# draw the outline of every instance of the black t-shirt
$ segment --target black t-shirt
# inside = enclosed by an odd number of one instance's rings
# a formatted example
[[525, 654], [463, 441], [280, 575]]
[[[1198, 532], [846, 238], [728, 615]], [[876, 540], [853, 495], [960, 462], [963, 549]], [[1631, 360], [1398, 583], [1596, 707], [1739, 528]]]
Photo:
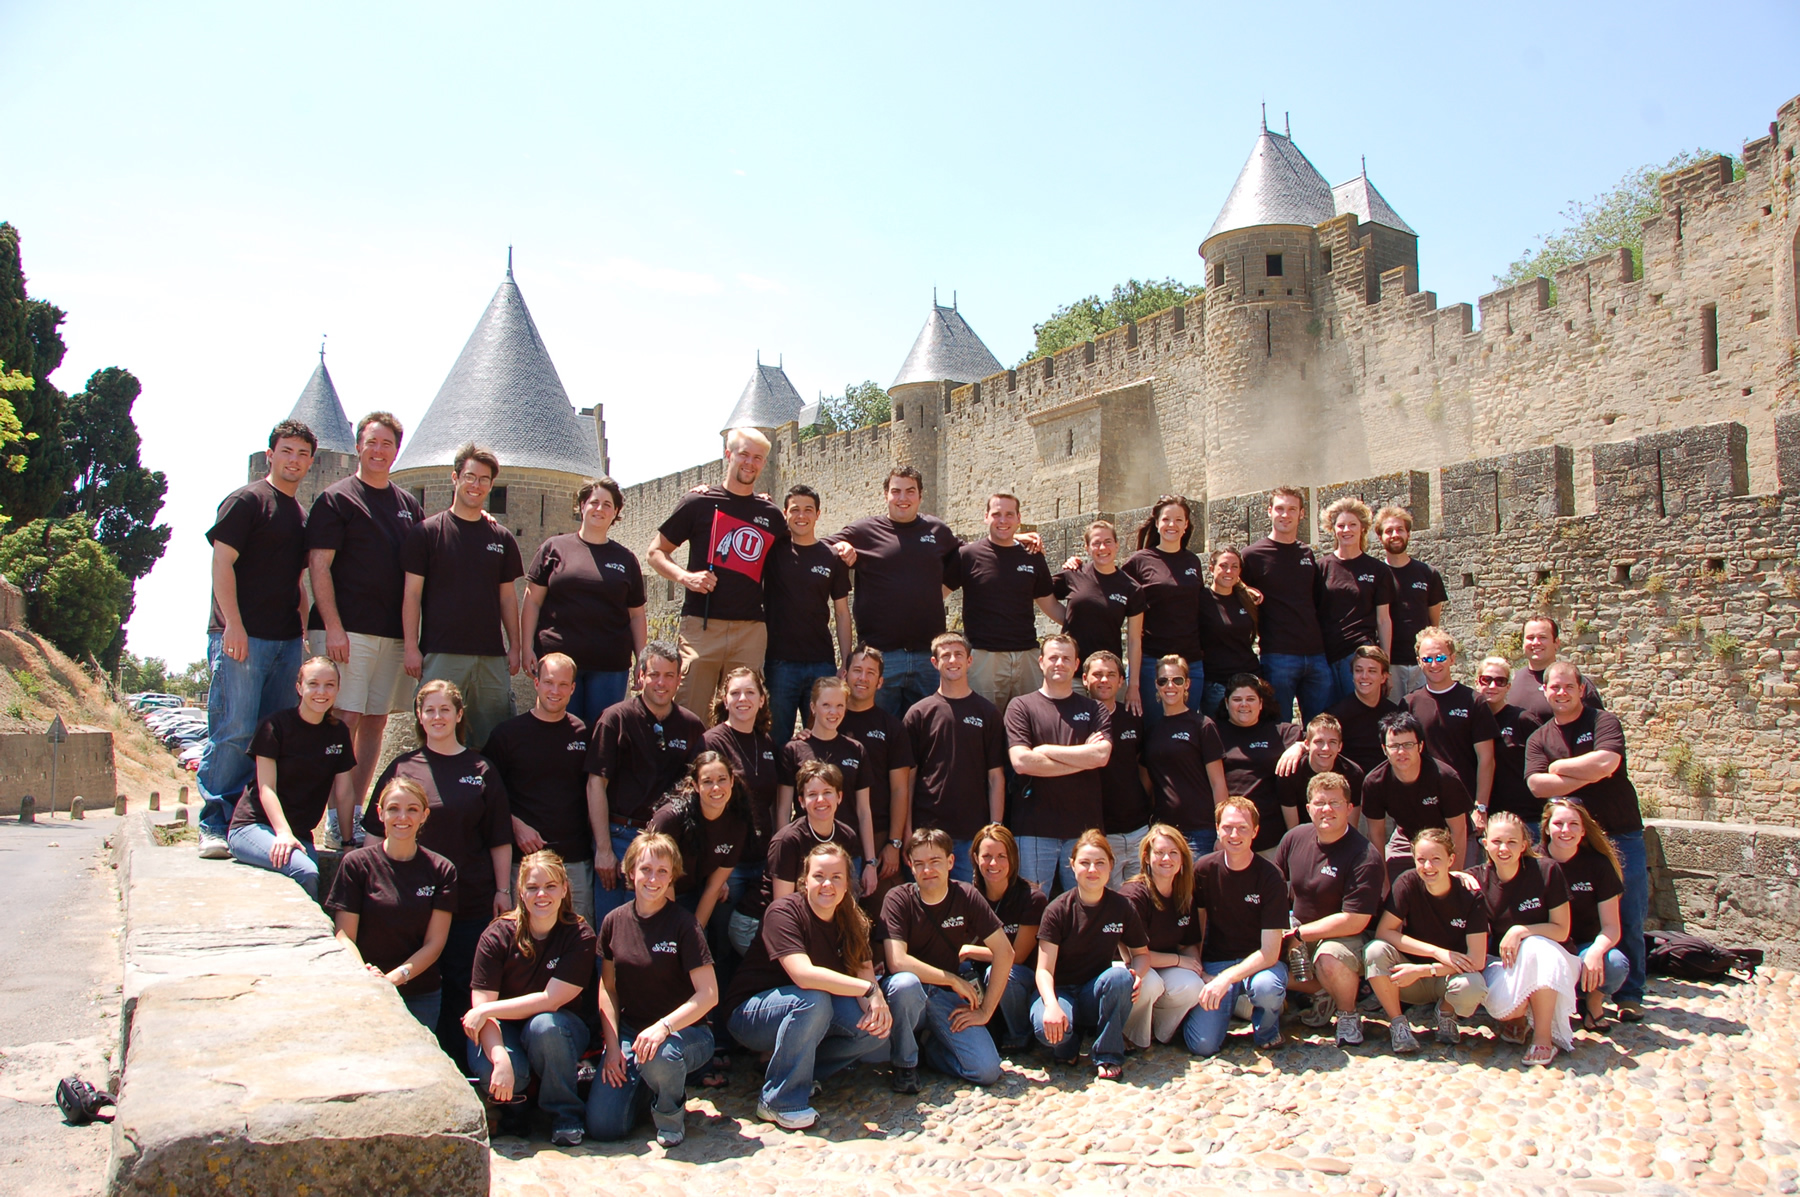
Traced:
[[532, 827], [549, 848], [567, 861], [591, 858], [595, 846], [586, 803], [588, 735], [582, 721], [566, 714], [555, 721], [545, 721], [530, 711], [500, 724], [491, 734], [483, 753], [499, 773], [508, 793], [511, 814]]
[[863, 711], [847, 710], [839, 727], [840, 733], [859, 742], [863, 749], [860, 782], [869, 789], [872, 823], [878, 844], [889, 839], [892, 804], [891, 771], [898, 769], [911, 769], [914, 764], [911, 741], [902, 720], [876, 704]]
[[1227, 864], [1223, 849], [1206, 855], [1195, 863], [1195, 902], [1205, 913], [1205, 938], [1202, 961], [1240, 961], [1260, 951], [1263, 930], [1288, 930], [1290, 923], [1288, 884], [1280, 870], [1268, 860], [1253, 854], [1247, 868], [1234, 871]]
[[1265, 536], [1247, 548], [1242, 557], [1242, 580], [1265, 595], [1259, 610], [1260, 647], [1263, 654], [1314, 655], [1326, 653], [1320, 614], [1323, 601], [1324, 580], [1318, 559], [1310, 545], [1297, 541], [1285, 545]]
[[1144, 605], [1143, 654], [1146, 667], [1164, 655], [1179, 654], [1191, 664], [1205, 659], [1198, 626], [1201, 591], [1207, 587], [1199, 557], [1184, 548], [1171, 555], [1154, 546], [1135, 551], [1119, 568], [1140, 584]]
[[1468, 790], [1449, 767], [1441, 764], [1427, 753], [1421, 753], [1419, 777], [1410, 784], [1400, 781], [1386, 761], [1367, 775], [1363, 788], [1363, 814], [1370, 820], [1393, 820], [1393, 825], [1386, 851], [1387, 856], [1411, 858], [1411, 838], [1426, 827], [1448, 828], [1449, 818], [1469, 815], [1473, 805]]
[[1040, 919], [1039, 942], [1058, 945], [1054, 982], [1057, 987], [1085, 984], [1116, 963], [1123, 966], [1120, 948], [1145, 948], [1148, 935], [1134, 907], [1119, 892], [1107, 889], [1092, 907], [1081, 901], [1079, 890], [1070, 889], [1051, 900]]
[[921, 513], [909, 522], [897, 523], [887, 516], [874, 516], [853, 522], [830, 540], [848, 542], [857, 552], [853, 606], [854, 623], [860, 640], [883, 650], [928, 651], [931, 640], [945, 630], [943, 588], [960, 586], [959, 540], [944, 521]]
[[1382, 718], [1402, 708], [1383, 694], [1374, 706], [1369, 706], [1353, 694], [1327, 711], [1340, 722], [1343, 744], [1341, 753], [1359, 766], [1367, 774], [1386, 760], [1383, 737], [1378, 725]]
[[1228, 795], [1245, 797], [1254, 801], [1259, 813], [1259, 829], [1254, 841], [1255, 851], [1261, 851], [1275, 847], [1281, 840], [1285, 827], [1275, 781], [1275, 767], [1283, 753], [1302, 738], [1302, 729], [1296, 724], [1266, 720], [1244, 728], [1227, 719], [1216, 724], [1222, 748]]
[[[786, 519], [770, 500], [754, 495], [736, 495], [714, 485], [701, 491], [684, 494], [657, 532], [673, 546], [689, 545], [687, 568], [690, 572], [706, 571], [714, 542], [712, 535], [715, 511], [747, 526], [729, 536], [729, 557], [752, 568], [763, 565], [775, 539], [787, 535]], [[764, 618], [764, 590], [761, 580], [739, 570], [721, 565], [713, 567], [718, 580], [711, 596], [686, 590], [682, 614], [719, 620], [761, 622]]]
[[839, 656], [833, 650], [832, 617], [836, 600], [847, 598], [851, 590], [849, 570], [828, 545], [820, 542], [800, 546], [789, 538], [781, 538], [771, 548], [764, 576], [768, 630], [766, 660], [804, 663], [835, 662]]
[[[457, 904], [455, 867], [439, 854], [420, 848], [409, 860], [393, 860], [378, 843], [345, 853], [334, 876], [325, 908], [359, 916], [355, 944], [363, 960], [387, 972], [395, 970], [424, 946], [433, 912], [454, 912]], [[436, 959], [399, 988], [401, 995], [411, 998], [440, 990], [441, 974]]]
[[1141, 614], [1145, 606], [1141, 588], [1130, 575], [1117, 568], [1110, 574], [1100, 574], [1091, 561], [1077, 569], [1059, 571], [1052, 579], [1054, 596], [1065, 604], [1067, 619], [1062, 629], [1076, 639], [1079, 656], [1083, 661], [1094, 652], [1107, 650], [1123, 657], [1121, 627], [1130, 616]]
[[1272, 860], [1288, 881], [1293, 912], [1302, 924], [1340, 913], [1378, 915], [1386, 876], [1380, 852], [1371, 842], [1352, 827], [1331, 844], [1320, 843], [1316, 826], [1306, 822], [1292, 829], [1283, 837]]
[[964, 628], [973, 648], [993, 652], [1034, 651], [1037, 647], [1034, 599], [1052, 594], [1052, 581], [1043, 553], [1032, 553], [1019, 543], [1001, 547], [985, 536], [959, 548]]
[[908, 954], [924, 963], [954, 974], [959, 970], [961, 946], [984, 944], [988, 937], [1002, 929], [1001, 922], [979, 891], [969, 884], [951, 880], [945, 897], [936, 905], [927, 905], [916, 883], [901, 884], [888, 892], [881, 905], [881, 920], [888, 939], [905, 941]]
[[408, 536], [401, 554], [405, 573], [422, 576], [420, 651], [428, 653], [498, 656], [507, 653], [499, 590], [524, 574], [518, 545], [511, 531], [484, 518], [464, 520], [447, 510], [426, 518]]
[[694, 915], [674, 901], [667, 901], [655, 914], [646, 918], [638, 914], [634, 901], [613, 909], [603, 918], [597, 940], [599, 958], [613, 962], [615, 969], [615, 989], [621, 1022], [640, 1031], [664, 1017], [694, 995], [691, 971], [714, 963], [705, 936]]
[[[1100, 769], [1089, 769], [1059, 777], [1026, 777], [1025, 792], [1011, 816], [1011, 825], [1017, 834], [1066, 840], [1103, 825], [1103, 781]], [[1014, 698], [1004, 716], [1008, 746], [1034, 747], [1040, 745], [1081, 746], [1097, 733], [1110, 740], [1109, 716], [1097, 701], [1079, 694], [1052, 700], [1040, 690]]]
[[1468, 953], [1468, 935], [1485, 933], [1488, 927], [1486, 903], [1482, 894], [1472, 893], [1457, 878], [1451, 878], [1448, 892], [1441, 896], [1430, 893], [1423, 878], [1414, 870], [1407, 870], [1394, 880], [1385, 908], [1400, 918], [1404, 935], [1458, 953]]
[[[276, 793], [292, 834], [310, 845], [312, 832], [324, 815], [337, 775], [353, 770], [355, 761], [349, 729], [340, 721], [331, 717], [310, 725], [294, 707], [277, 712], [259, 726], [250, 746], [251, 757], [268, 757], [276, 762]], [[259, 786], [253, 776], [236, 804], [230, 824], [232, 828], [253, 824], [272, 825], [262, 805]]]
[[728, 1013], [741, 1006], [746, 999], [768, 990], [793, 983], [780, 961], [784, 956], [804, 954], [813, 965], [848, 974], [841, 939], [834, 923], [814, 915], [804, 892], [796, 892], [770, 904], [763, 916], [758, 934], [740, 964], [719, 1009]]
[[1542, 724], [1518, 707], [1507, 702], [1499, 712], [1492, 712], [1496, 728], [1495, 751], [1495, 777], [1490, 799], [1490, 810], [1514, 813], [1529, 822], [1540, 821], [1543, 802], [1530, 793], [1525, 774], [1525, 752], [1530, 736]]
[[[1003, 931], [1016, 946], [1019, 931], [1022, 926], [1039, 927], [1050, 897], [1020, 878], [1016, 877], [997, 903], [989, 903]], [[1035, 944], [1029, 953], [1015, 956], [1015, 965], [1029, 968], [1035, 966], [1036, 950]], [[986, 901], [985, 890], [981, 894]]]
[[[796, 782], [797, 771], [804, 762], [815, 760], [836, 765], [843, 776], [842, 802], [849, 820], [856, 820], [856, 792], [867, 783], [862, 777], [864, 753], [862, 744], [849, 735], [839, 734], [829, 739], [820, 738], [809, 732], [803, 732], [777, 750], [777, 765], [780, 784], [795, 788], [795, 811], [804, 812], [802, 796]], [[781, 812], [785, 818], [790, 812]]]
[[1408, 695], [1404, 704], [1419, 720], [1424, 730], [1425, 750], [1454, 769], [1472, 796], [1476, 789], [1478, 760], [1475, 745], [1494, 742], [1498, 733], [1491, 711], [1468, 685], [1455, 683], [1441, 694], [1422, 687]]
[[[676, 884], [677, 893], [691, 893], [702, 889], [717, 869], [732, 869], [743, 859], [750, 830], [745, 820], [735, 814], [729, 805], [716, 819], [708, 819], [696, 808], [696, 826], [691, 832], [686, 829], [682, 811], [672, 803], [657, 810], [650, 820], [649, 832], [670, 835], [681, 851], [683, 874]], [[700, 800], [696, 797], [691, 800], [698, 809]]]
[[1569, 861], [1557, 863], [1565, 879], [1570, 907], [1571, 923], [1568, 945], [1573, 949], [1585, 946], [1598, 937], [1601, 931], [1600, 905], [1610, 899], [1622, 897], [1623, 883], [1620, 874], [1606, 857], [1583, 844]]
[[[330, 571], [339, 619], [346, 632], [398, 639], [403, 635], [401, 613], [405, 578], [400, 556], [406, 537], [424, 518], [422, 506], [412, 493], [392, 483], [380, 488], [371, 487], [353, 474], [327, 487], [314, 502], [306, 522], [306, 543], [308, 550], [328, 550], [334, 553]], [[322, 630], [325, 626], [321, 611], [314, 605], [308, 627]]]
[[706, 730], [702, 737], [702, 750], [717, 751], [727, 758], [746, 790], [752, 817], [752, 828], [744, 849], [744, 860], [760, 862], [775, 825], [774, 810], [778, 798], [779, 775], [773, 739], [765, 732], [739, 733], [722, 721]]
[[1156, 820], [1170, 823], [1184, 832], [1213, 830], [1214, 826], [1214, 796], [1207, 766], [1212, 762], [1222, 760], [1225, 752], [1216, 722], [1191, 709], [1174, 716], [1168, 716], [1144, 732], [1143, 761], [1154, 789], [1153, 810]]
[[1487, 862], [1470, 871], [1481, 885], [1490, 932], [1489, 951], [1496, 954], [1501, 939], [1513, 926], [1548, 923], [1555, 908], [1569, 903], [1569, 894], [1564, 876], [1559, 866], [1547, 858], [1529, 857], [1521, 860], [1512, 882], [1501, 881], [1495, 864]]
[[525, 575], [530, 583], [546, 588], [538, 618], [533, 649], [540, 657], [556, 651], [572, 657], [578, 670], [616, 672], [630, 669], [635, 647], [629, 612], [646, 606], [647, 600], [641, 565], [631, 550], [613, 541], [597, 545], [586, 542], [576, 533], [565, 533], [544, 540]]
[[[226, 544], [238, 553], [234, 568], [239, 614], [245, 634], [255, 639], [290, 640], [302, 635], [300, 578], [307, 565], [305, 514], [297, 500], [263, 479], [235, 490], [220, 503], [214, 525], [205, 533], [209, 545]], [[208, 625], [208, 635], [224, 632], [224, 617], [214, 595]]]
[[1394, 592], [1394, 577], [1385, 562], [1365, 552], [1346, 562], [1332, 553], [1320, 557], [1324, 578], [1324, 598], [1319, 610], [1319, 620], [1324, 637], [1326, 657], [1333, 661], [1343, 658], [1362, 645], [1378, 645], [1377, 608], [1384, 605], [1391, 608]]
[[[859, 837], [855, 828], [840, 817], [835, 822], [829, 841], [821, 841], [804, 816], [777, 831], [770, 839], [760, 889], [754, 901], [748, 893], [739, 903], [739, 910], [753, 916], [773, 902], [773, 884], [777, 879], [801, 888], [803, 862], [813, 848], [823, 842], [834, 842], [844, 848], [853, 861], [863, 855]], [[848, 880], [853, 889], [860, 878], [853, 874]]]
[[[1553, 720], [1554, 714], [1542, 691], [1542, 670], [1522, 668], [1513, 672], [1507, 699], [1508, 703], [1519, 707], [1540, 725]], [[1582, 699], [1584, 706], [1597, 710], [1604, 710], [1602, 698], [1592, 681], [1584, 676], [1582, 680]]]
[[457, 870], [458, 919], [482, 919], [491, 916], [496, 886], [491, 849], [512, 844], [510, 805], [501, 776], [483, 756], [468, 750], [450, 756], [422, 748], [395, 758], [378, 778], [361, 823], [367, 833], [384, 835], [378, 798], [392, 778], [405, 777], [418, 783], [427, 795], [429, 816], [418, 832], [419, 845], [447, 858]]
[[1141, 757], [1145, 737], [1142, 716], [1131, 712], [1123, 703], [1116, 703], [1107, 716], [1113, 747], [1108, 763], [1100, 772], [1103, 810], [1102, 828], [1108, 835], [1128, 833], [1146, 827], [1152, 816], [1152, 803], [1141, 774]]
[[977, 829], [989, 822], [988, 771], [1006, 767], [1007, 741], [999, 710], [979, 693], [952, 699], [939, 693], [928, 696], [909, 709], [903, 720], [917, 768], [913, 790], [912, 825], [916, 828], [940, 827], [957, 840], [969, 840]]
[[512, 917], [498, 917], [485, 929], [477, 943], [472, 970], [471, 988], [496, 992], [499, 1001], [546, 991], [553, 978], [586, 990], [594, 976], [596, 936], [588, 924], [577, 916], [573, 922], [558, 922], [541, 941], [527, 935], [533, 950], [528, 958], [516, 943], [516, 928]]
[[1430, 607], [1447, 601], [1447, 592], [1442, 578], [1437, 570], [1425, 562], [1412, 557], [1405, 566], [1387, 566], [1394, 582], [1394, 591], [1390, 611], [1393, 633], [1391, 660], [1393, 664], [1417, 665], [1415, 640], [1418, 633], [1431, 625]]
[[1195, 909], [1198, 896], [1197, 889], [1186, 905], [1178, 908], [1172, 894], [1166, 903], [1158, 906], [1152, 891], [1152, 884], [1147, 878], [1141, 877], [1124, 884], [1119, 891], [1132, 906], [1145, 930], [1147, 946], [1151, 952], [1178, 954], [1186, 947], [1199, 944], [1205, 928]]
[[1222, 683], [1236, 673], [1258, 673], [1260, 664], [1255, 649], [1257, 636], [1256, 609], [1236, 592], [1222, 596], [1208, 586], [1203, 588], [1198, 604], [1199, 632], [1209, 679]]
[[1526, 748], [1526, 776], [1548, 772], [1548, 766], [1555, 761], [1603, 750], [1616, 753], [1621, 757], [1618, 768], [1606, 778], [1586, 784], [1568, 795], [1584, 804], [1609, 835], [1642, 830], [1643, 824], [1637, 793], [1629, 776], [1624, 735], [1619, 719], [1609, 712], [1584, 706], [1581, 714], [1569, 724], [1559, 724], [1553, 718], [1531, 735]]
[[[1276, 778], [1276, 794], [1281, 807], [1297, 809], [1300, 825], [1312, 822], [1306, 796], [1307, 787], [1312, 777], [1319, 772], [1312, 766], [1310, 754], [1301, 756], [1300, 765], [1291, 776]], [[1339, 773], [1350, 784], [1350, 802], [1360, 808], [1362, 790], [1365, 774], [1359, 766], [1340, 752], [1331, 771]]]
[[705, 729], [698, 718], [676, 703], [660, 719], [648, 708], [641, 695], [634, 695], [603, 711], [591, 736], [585, 771], [605, 779], [609, 816], [646, 819], [663, 796], [677, 785], [694, 757], [700, 753]]

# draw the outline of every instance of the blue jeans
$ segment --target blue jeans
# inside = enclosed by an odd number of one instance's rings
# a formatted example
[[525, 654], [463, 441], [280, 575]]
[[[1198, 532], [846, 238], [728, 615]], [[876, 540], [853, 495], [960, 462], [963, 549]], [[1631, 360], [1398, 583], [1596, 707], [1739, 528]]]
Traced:
[[857, 999], [799, 987], [789, 984], [755, 994], [730, 1014], [727, 1026], [732, 1037], [747, 1050], [771, 1053], [759, 1099], [775, 1112], [792, 1112], [809, 1108], [814, 1077], [827, 1077], [862, 1060], [883, 1060], [889, 1056], [889, 1042], [857, 1027], [864, 1013]]
[[[1617, 994], [1628, 978], [1630, 966], [1629, 960], [1618, 947], [1607, 950], [1604, 963], [1601, 992], [1609, 996]], [[1587, 943], [1573, 946], [1569, 950], [1580, 959], [1592, 944], [1592, 940]]]
[[460, 1022], [471, 1007], [472, 970], [475, 952], [479, 939], [491, 920], [483, 917], [453, 917], [444, 948], [438, 961], [442, 981], [440, 1011], [435, 1029], [441, 1047], [452, 1060], [461, 1063], [469, 1043]]
[[442, 1004], [442, 989], [428, 993], [409, 997], [402, 996], [402, 1000], [409, 1013], [423, 1026], [434, 1033], [437, 1025]]
[[[1287, 974], [1285, 964], [1279, 963], [1232, 984], [1215, 1010], [1207, 1010], [1197, 1005], [1190, 1011], [1181, 1028], [1183, 1040], [1190, 1051], [1198, 1055], [1211, 1056], [1219, 1051], [1226, 1037], [1235, 1003], [1241, 994], [1249, 994], [1253, 1008], [1251, 1023], [1256, 1047], [1267, 1047], [1279, 1037], [1279, 1018], [1286, 998]], [[1235, 960], [1201, 962], [1208, 976], [1215, 976], [1240, 962]]]
[[1354, 695], [1353, 674], [1352, 668], [1355, 658], [1353, 654], [1329, 662], [1328, 667], [1331, 677], [1332, 695], [1328, 705], [1333, 706]]
[[1642, 1002], [1646, 983], [1646, 958], [1644, 925], [1649, 903], [1649, 882], [1643, 832], [1639, 830], [1609, 835], [1620, 858], [1624, 891], [1620, 902], [1621, 936], [1620, 948], [1630, 964], [1629, 976], [1616, 995], [1621, 1002]]
[[1050, 1045], [1043, 1028], [1044, 1003], [1041, 995], [1035, 995], [1030, 1010], [1033, 1031], [1040, 1044], [1051, 1047], [1054, 1058], [1065, 1063], [1073, 1061], [1079, 1054], [1080, 1031], [1087, 1028], [1096, 1031], [1090, 1054], [1095, 1064], [1119, 1064], [1123, 1062], [1125, 1042], [1124, 1030], [1131, 1008], [1133, 975], [1121, 965], [1107, 968], [1085, 984], [1056, 987], [1057, 1003], [1070, 1021], [1069, 1031], [1057, 1045]]
[[1058, 892], [1056, 882], [1060, 875], [1063, 890], [1074, 889], [1076, 884], [1070, 857], [1076, 840], [1034, 836], [1017, 836], [1016, 840], [1019, 854], [1019, 876], [1041, 888], [1047, 896]]
[[618, 866], [616, 889], [606, 889], [598, 875], [594, 876], [593, 891], [595, 927], [614, 909], [629, 904], [633, 899], [633, 891], [626, 886], [623, 870], [623, 864], [627, 850], [639, 834], [638, 830], [627, 825], [612, 823], [610, 827], [610, 844]]
[[[1004, 1029], [1001, 1040], [1001, 1048], [1009, 1050], [1027, 1045], [1032, 1035], [1031, 1007], [1036, 994], [1035, 969], [1029, 966], [1016, 964], [1011, 967], [1001, 999], [999, 1010]], [[985, 985], [992, 985], [992, 968], [988, 965], [981, 973]]]
[[884, 651], [883, 684], [876, 696], [877, 704], [897, 718], [902, 718], [910, 707], [936, 691], [939, 685], [939, 676], [928, 651], [895, 649]]
[[1183, 833], [1194, 858], [1197, 862], [1200, 857], [1210, 854], [1217, 848], [1217, 834], [1216, 830], [1195, 830]]
[[275, 840], [275, 832], [267, 824], [243, 824], [229, 831], [227, 842], [233, 858], [240, 862], [259, 868], [278, 872], [296, 881], [312, 899], [318, 900], [319, 872], [309, 837], [300, 837], [302, 845], [291, 853], [285, 866], [278, 869], [270, 862], [270, 852]]
[[198, 820], [201, 831], [225, 838], [238, 795], [255, 778], [255, 765], [248, 748], [260, 723], [274, 713], [297, 705], [296, 681], [303, 658], [303, 639], [275, 640], [249, 638], [246, 658], [242, 663], [231, 659], [223, 652], [223, 635], [209, 634], [207, 657], [212, 674], [208, 702], [208, 738], [203, 747], [196, 782], [203, 803]]
[[817, 678], [836, 676], [837, 666], [835, 662], [795, 662], [770, 660], [765, 663], [764, 671], [772, 722], [771, 735], [777, 747], [794, 738], [797, 715], [803, 727], [811, 725], [810, 695], [812, 686]]
[[652, 1059], [639, 1063], [631, 1048], [639, 1029], [621, 1025], [620, 1041], [626, 1064], [626, 1081], [618, 1088], [607, 1082], [603, 1073], [594, 1077], [585, 1108], [587, 1134], [600, 1141], [625, 1139], [648, 1108], [658, 1131], [683, 1129], [687, 1077], [706, 1068], [714, 1052], [714, 1035], [703, 1022], [672, 1032]]
[[607, 708], [624, 700], [627, 691], [629, 671], [579, 670], [576, 675], [575, 687], [567, 707], [567, 713], [581, 720], [587, 728], [592, 729], [600, 714]]
[[[971, 884], [975, 883], [973, 859], [973, 840], [953, 839], [953, 862], [949, 879]], [[907, 866], [902, 862], [902, 876], [907, 875]]]
[[1217, 722], [1227, 717], [1222, 710], [1227, 692], [1225, 684], [1221, 681], [1208, 681], [1200, 693], [1200, 701], [1197, 708], [1201, 713]]
[[[1141, 667], [1141, 675], [1138, 680], [1144, 730], [1148, 732], [1165, 718], [1161, 702], [1155, 686], [1155, 680], [1157, 669], [1156, 660], [1146, 654]], [[1188, 693], [1190, 703], [1204, 695], [1208, 690], [1204, 661], [1189, 661], [1189, 682]], [[1201, 713], [1212, 717], [1216, 711], [1202, 709]], [[1220, 686], [1221, 702], [1224, 691]]]
[[[538, 1077], [538, 1107], [550, 1117], [554, 1130], [583, 1126], [585, 1110], [577, 1092], [576, 1070], [589, 1039], [587, 1025], [575, 1014], [559, 1010], [541, 1013], [528, 1019], [501, 1020], [502, 1039], [514, 1074], [514, 1095], [524, 1094], [530, 1076]], [[476, 1042], [465, 1040], [468, 1061], [485, 1093], [493, 1072], [493, 1065]]]
[[1301, 711], [1301, 723], [1307, 722], [1330, 706], [1335, 688], [1329, 666], [1323, 654], [1306, 655], [1265, 653], [1262, 657], [1262, 675], [1274, 692], [1272, 717], [1279, 722], [1291, 721], [1294, 702], [1298, 699]]
[[892, 1015], [891, 1060], [895, 1067], [917, 1068], [921, 1057], [936, 1071], [973, 1084], [990, 1086], [1000, 1078], [999, 1052], [985, 1026], [971, 1026], [960, 1031], [952, 1030], [951, 1014], [967, 1005], [955, 991], [942, 985], [926, 985], [912, 972], [890, 973], [882, 983]]

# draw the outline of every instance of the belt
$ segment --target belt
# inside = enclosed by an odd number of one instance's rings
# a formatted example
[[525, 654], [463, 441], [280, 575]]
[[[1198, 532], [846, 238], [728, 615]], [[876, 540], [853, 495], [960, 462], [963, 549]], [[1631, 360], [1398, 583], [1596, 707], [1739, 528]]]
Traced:
[[628, 827], [638, 830], [643, 830], [648, 828], [650, 821], [648, 817], [634, 817], [610, 812], [609, 817], [612, 825]]

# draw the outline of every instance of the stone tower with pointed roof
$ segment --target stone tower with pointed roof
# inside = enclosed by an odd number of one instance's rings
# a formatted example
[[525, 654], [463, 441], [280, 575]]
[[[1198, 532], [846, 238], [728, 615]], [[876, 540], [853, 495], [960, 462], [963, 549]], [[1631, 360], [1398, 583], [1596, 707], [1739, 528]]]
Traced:
[[[347, 417], [324, 359], [324, 351], [321, 347], [318, 364], [286, 418], [303, 422], [317, 436], [318, 444], [313, 465], [297, 493], [297, 500], [305, 507], [331, 484], [355, 472], [357, 464], [353, 426]], [[266, 449], [249, 455], [248, 480], [252, 482], [267, 476], [268, 469]]]
[[939, 451], [943, 420], [950, 410], [951, 391], [1004, 369], [953, 303], [947, 307], [940, 304], [934, 292], [932, 308], [888, 391], [894, 410], [894, 422], [901, 459], [919, 469], [924, 483], [923, 511], [940, 515], [949, 510]]

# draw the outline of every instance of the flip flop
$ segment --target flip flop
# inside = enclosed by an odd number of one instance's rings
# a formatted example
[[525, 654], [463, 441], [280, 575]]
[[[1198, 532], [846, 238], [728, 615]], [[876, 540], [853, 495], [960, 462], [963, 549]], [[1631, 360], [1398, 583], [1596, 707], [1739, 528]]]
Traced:
[[729, 1085], [730, 1058], [722, 1053], [716, 1053], [701, 1077], [701, 1086], [708, 1089], [722, 1088]]
[[1114, 1063], [1097, 1063], [1096, 1068], [1096, 1077], [1101, 1080], [1118, 1081], [1122, 1079], [1123, 1069], [1122, 1064]]
[[1603, 1011], [1599, 1013], [1584, 1012], [1582, 1016], [1582, 1025], [1584, 1030], [1595, 1032], [1604, 1032], [1612, 1026], [1612, 1021]]
[[1525, 1066], [1540, 1067], [1548, 1066], [1555, 1058], [1558, 1053], [1557, 1047], [1553, 1045], [1532, 1045], [1524, 1054], [1522, 1062]]
[[1500, 1039], [1504, 1042], [1517, 1045], [1525, 1045], [1529, 1031], [1527, 1020], [1509, 1020], [1499, 1023], [1497, 1032]]

